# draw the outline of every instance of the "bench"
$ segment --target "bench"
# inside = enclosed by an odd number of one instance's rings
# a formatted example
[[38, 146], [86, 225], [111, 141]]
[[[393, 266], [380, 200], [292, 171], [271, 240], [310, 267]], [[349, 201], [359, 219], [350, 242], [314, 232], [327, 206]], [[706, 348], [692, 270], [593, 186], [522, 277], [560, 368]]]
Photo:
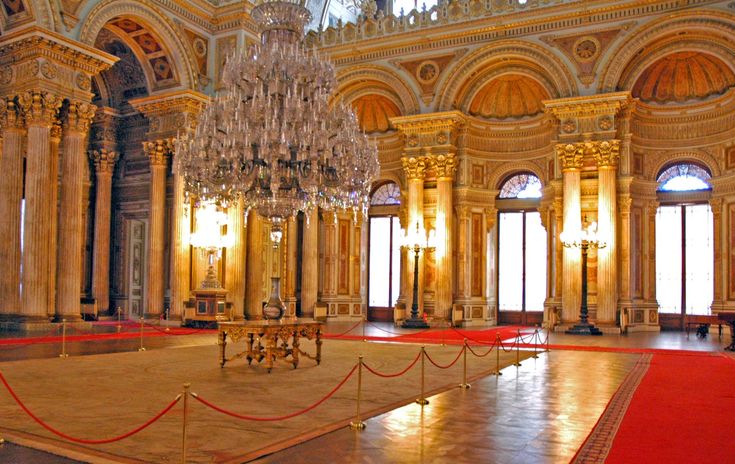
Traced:
[[715, 324], [718, 325], [718, 335], [721, 340], [722, 334], [722, 325], [723, 321], [719, 319], [717, 315], [685, 315], [684, 322], [688, 339], [691, 327], [695, 326], [699, 327], [704, 325], [707, 326]]

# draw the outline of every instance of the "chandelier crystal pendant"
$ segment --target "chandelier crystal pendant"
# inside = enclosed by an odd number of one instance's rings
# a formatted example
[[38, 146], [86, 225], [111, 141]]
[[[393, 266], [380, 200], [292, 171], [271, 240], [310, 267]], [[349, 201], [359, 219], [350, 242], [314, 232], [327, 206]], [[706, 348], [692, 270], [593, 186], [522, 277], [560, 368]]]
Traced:
[[246, 216], [251, 209], [271, 221], [273, 245], [278, 246], [285, 221], [300, 211], [309, 212], [316, 208], [332, 211], [343, 210], [367, 213], [370, 185], [379, 172], [377, 148], [360, 129], [356, 116], [349, 106], [332, 98], [336, 83], [334, 67], [319, 57], [315, 50], [306, 50], [302, 43], [304, 28], [312, 15], [299, 2], [267, 1], [256, 5], [251, 12], [252, 19], [261, 28], [261, 43], [250, 47], [246, 53], [235, 51], [228, 59], [223, 71], [224, 89], [200, 114], [196, 130], [179, 136], [176, 143], [176, 170], [183, 178], [185, 194], [201, 201], [212, 201], [223, 207], [231, 206], [242, 197]]

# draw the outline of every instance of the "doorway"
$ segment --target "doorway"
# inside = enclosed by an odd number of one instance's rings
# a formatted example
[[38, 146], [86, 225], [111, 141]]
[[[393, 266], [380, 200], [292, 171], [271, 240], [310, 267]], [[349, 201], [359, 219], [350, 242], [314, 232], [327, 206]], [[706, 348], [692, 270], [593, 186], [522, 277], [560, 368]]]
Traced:
[[134, 320], [143, 317], [146, 298], [145, 288], [147, 263], [147, 246], [146, 242], [147, 238], [147, 222], [143, 220], [128, 220], [127, 234], [128, 254], [128, 287], [128, 298], [126, 312], [128, 320]]

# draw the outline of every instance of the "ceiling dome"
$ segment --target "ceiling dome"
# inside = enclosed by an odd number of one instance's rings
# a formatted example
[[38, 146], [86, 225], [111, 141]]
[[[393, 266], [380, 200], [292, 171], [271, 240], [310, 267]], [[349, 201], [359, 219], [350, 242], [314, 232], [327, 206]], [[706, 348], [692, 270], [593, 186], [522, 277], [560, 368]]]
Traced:
[[386, 97], [374, 94], [362, 96], [354, 100], [352, 104], [362, 129], [365, 133], [386, 132], [390, 127], [389, 118], [402, 115], [396, 104]]
[[720, 94], [735, 84], [735, 74], [722, 60], [714, 56], [699, 52], [677, 52], [659, 59], [648, 67], [639, 77], [633, 87], [632, 94], [644, 101], [667, 102], [682, 102], [693, 99], [702, 99], [714, 94]]
[[527, 76], [511, 74], [498, 77], [487, 83], [474, 97], [469, 108], [469, 113], [486, 118], [495, 118], [500, 119], [530, 116], [540, 113], [543, 108], [540, 101], [551, 98], [545, 88], [535, 80]]

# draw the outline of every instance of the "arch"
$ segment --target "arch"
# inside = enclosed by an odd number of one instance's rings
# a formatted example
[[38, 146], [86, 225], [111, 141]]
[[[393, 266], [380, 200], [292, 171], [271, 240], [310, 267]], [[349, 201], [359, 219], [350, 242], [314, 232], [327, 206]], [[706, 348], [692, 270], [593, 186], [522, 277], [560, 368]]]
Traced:
[[341, 71], [337, 73], [338, 88], [333, 98], [340, 98], [346, 102], [350, 103], [361, 96], [369, 94], [377, 94], [388, 98], [397, 105], [403, 115], [409, 115], [418, 113], [420, 108], [416, 93], [397, 74], [390, 70], [379, 66], [358, 66]]
[[[499, 194], [497, 199], [529, 198], [540, 199], [542, 195], [541, 192], [543, 185], [539, 177], [530, 172], [515, 172], [510, 175], [506, 176], [498, 185]], [[538, 184], [539, 188], [537, 197], [521, 197], [517, 194], [525, 191], [529, 184]], [[505, 190], [518, 190], [515, 196], [503, 196]]]
[[505, 163], [493, 171], [489, 176], [487, 185], [489, 190], [500, 190], [503, 183], [515, 175], [522, 174], [531, 174], [537, 177], [544, 187], [546, 183], [546, 177], [543, 172], [543, 168], [539, 165], [531, 161], [520, 161], [522, 162]]
[[390, 129], [390, 117], [402, 116], [400, 110], [396, 104], [391, 99], [379, 94], [366, 94], [359, 97], [351, 102], [359, 122], [361, 129], [367, 134], [371, 134], [384, 133]]
[[650, 166], [646, 174], [646, 178], [652, 181], [657, 181], [658, 176], [664, 169], [677, 164], [689, 163], [698, 165], [709, 171], [712, 177], [716, 177], [722, 174], [715, 157], [708, 153], [703, 151], [688, 151], [673, 154], [670, 152], [663, 152], [659, 153], [655, 160]]
[[453, 109], [465, 109], [478, 90], [495, 77], [506, 74], [512, 73], [530, 76], [540, 83], [553, 98], [570, 97], [578, 94], [576, 79], [565, 64], [555, 55], [547, 49], [529, 42], [517, 40], [508, 40], [489, 45], [469, 54], [450, 68], [437, 86], [440, 98], [436, 105], [436, 111], [447, 111]]
[[195, 90], [197, 79], [195, 60], [191, 55], [185, 41], [179, 34], [175, 25], [167, 16], [148, 0], [135, 1], [125, 0], [103, 0], [88, 13], [79, 32], [78, 41], [93, 46], [97, 36], [104, 27], [113, 20], [120, 18], [130, 18], [144, 24], [159, 37], [164, 47], [170, 54], [170, 64], [179, 80], [179, 86]]
[[735, 22], [732, 15], [711, 10], [683, 12], [672, 18], [668, 17], [657, 20], [646, 26], [623, 41], [608, 55], [611, 57], [601, 70], [599, 92], [610, 92], [620, 89], [630, 89], [637, 78], [651, 63], [668, 54], [681, 50], [700, 51], [713, 54], [727, 63], [731, 68], [735, 69], [735, 53], [732, 49], [731, 42], [735, 32]]
[[[656, 177], [659, 191], [680, 191], [703, 190], [711, 190], [711, 174], [706, 168], [697, 163], [690, 162], [684, 163], [673, 163], [659, 172]], [[679, 188], [672, 188], [669, 184], [676, 182]], [[697, 180], [693, 182], [686, 178], [693, 178]], [[663, 187], [670, 186], [667, 188]]]
[[[370, 195], [370, 206], [398, 206], [402, 204], [402, 198], [400, 186], [396, 183], [391, 181], [384, 181], [375, 185]], [[382, 203], [375, 203], [375, 195], [377, 194], [381, 197], [376, 201], [382, 201]]]
[[466, 109], [471, 115], [486, 118], [492, 118], [501, 119], [531, 117], [543, 112], [543, 106], [541, 102], [551, 97], [544, 86], [535, 79], [523, 74], [507, 73], [500, 76], [495, 76], [485, 83], [470, 96]]

